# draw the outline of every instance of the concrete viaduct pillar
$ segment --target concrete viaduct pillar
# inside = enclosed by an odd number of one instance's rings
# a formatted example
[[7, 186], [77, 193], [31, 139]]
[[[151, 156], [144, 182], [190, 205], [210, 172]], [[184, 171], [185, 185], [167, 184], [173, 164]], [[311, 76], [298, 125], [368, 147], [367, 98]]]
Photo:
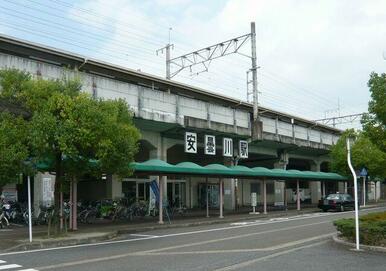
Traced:
[[[321, 191], [322, 187], [322, 181], [312, 181], [309, 183], [309, 187], [311, 191], [311, 201], [313, 204], [317, 204], [320, 199], [321, 199], [322, 195]], [[311, 165], [311, 171], [320, 172], [320, 168], [321, 162], [319, 161], [313, 161], [313, 162]]]
[[[274, 181], [274, 201], [276, 205], [279, 204], [285, 204], [285, 192], [286, 194], [285, 188], [286, 190], [285, 182], [283, 181]], [[288, 154], [287, 152], [283, 152], [280, 156], [280, 160], [278, 162], [274, 163], [274, 168], [277, 169], [286, 169], [288, 164], [288, 158], [289, 160]]]

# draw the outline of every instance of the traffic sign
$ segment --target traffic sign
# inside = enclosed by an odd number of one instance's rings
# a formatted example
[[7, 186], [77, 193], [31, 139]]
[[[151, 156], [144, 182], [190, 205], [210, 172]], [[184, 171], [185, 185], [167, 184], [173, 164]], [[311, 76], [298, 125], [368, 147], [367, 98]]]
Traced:
[[368, 174], [367, 170], [365, 169], [367, 168], [362, 168], [360, 171], [359, 175], [362, 177], [366, 177]]

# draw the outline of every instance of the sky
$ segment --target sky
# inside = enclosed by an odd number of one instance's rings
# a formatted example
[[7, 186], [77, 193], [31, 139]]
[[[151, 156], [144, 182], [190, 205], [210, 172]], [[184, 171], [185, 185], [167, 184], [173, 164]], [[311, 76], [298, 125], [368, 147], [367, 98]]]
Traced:
[[[252, 20], [256, 23], [259, 105], [313, 120], [329, 117], [366, 112], [370, 97], [367, 85], [369, 74], [374, 71], [380, 73], [386, 70], [386, 61], [383, 56], [386, 51], [386, 0], [362, 0], [222, 0], [70, 0], [0, 0], [0, 33], [62, 49], [89, 57], [165, 77], [165, 54], [156, 54], [156, 50], [165, 46], [170, 41], [174, 46], [172, 58], [249, 33]], [[247, 84], [246, 73], [251, 67], [251, 59], [245, 56], [251, 53], [250, 43], [246, 43], [241, 49], [240, 54], [234, 54], [212, 61], [207, 72], [193, 75], [187, 68], [171, 79], [241, 100], [247, 101]], [[341, 126], [337, 128], [360, 127], [359, 121]], [[172, 72], [177, 68], [172, 65]]]

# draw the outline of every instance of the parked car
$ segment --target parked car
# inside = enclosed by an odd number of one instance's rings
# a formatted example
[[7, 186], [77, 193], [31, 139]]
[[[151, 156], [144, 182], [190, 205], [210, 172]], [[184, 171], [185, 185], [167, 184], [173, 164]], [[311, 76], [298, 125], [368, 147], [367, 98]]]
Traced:
[[325, 197], [319, 201], [318, 208], [325, 212], [329, 210], [344, 211], [349, 209], [352, 210], [355, 208], [355, 203], [354, 199], [351, 195], [342, 193], [336, 193], [334, 194], [330, 194]]

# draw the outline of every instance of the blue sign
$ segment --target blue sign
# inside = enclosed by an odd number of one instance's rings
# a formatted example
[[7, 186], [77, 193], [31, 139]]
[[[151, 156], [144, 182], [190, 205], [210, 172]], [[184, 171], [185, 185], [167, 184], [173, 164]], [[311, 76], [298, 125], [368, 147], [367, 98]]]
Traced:
[[156, 200], [156, 203], [158, 206], [159, 202], [160, 195], [159, 191], [159, 188], [156, 180], [154, 180], [150, 182], [150, 186], [155, 196]]
[[360, 171], [359, 175], [362, 177], [366, 177], [368, 174], [367, 170], [365, 169], [367, 168], [362, 168]]

